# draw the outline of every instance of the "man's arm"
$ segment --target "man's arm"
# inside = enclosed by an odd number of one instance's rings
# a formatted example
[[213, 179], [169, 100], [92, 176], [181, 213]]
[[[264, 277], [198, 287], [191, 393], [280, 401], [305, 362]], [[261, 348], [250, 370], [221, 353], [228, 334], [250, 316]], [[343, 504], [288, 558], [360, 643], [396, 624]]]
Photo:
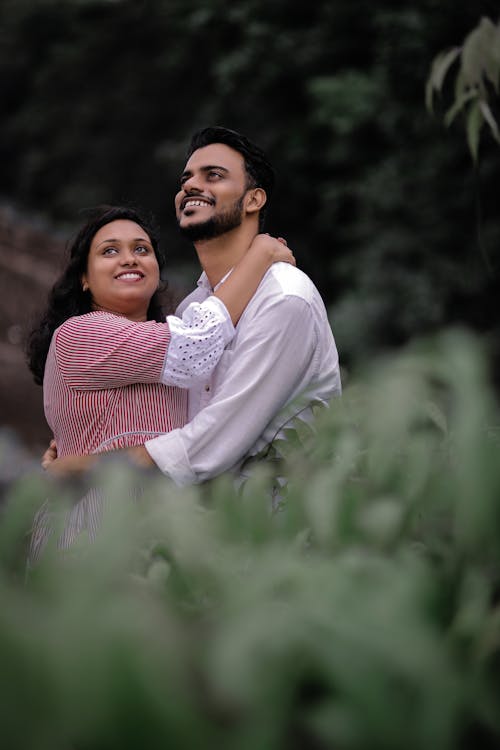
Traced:
[[225, 353], [231, 360], [209, 405], [195, 416], [186, 426], [146, 442], [146, 449], [160, 469], [180, 485], [204, 481], [234, 466], [250, 449], [282, 407], [300, 393], [306, 383], [304, 379], [311, 366], [315, 351], [316, 333], [310, 305], [299, 296], [287, 296], [277, 299], [266, 300], [250, 323], [248, 333], [230, 350]]
[[[103, 457], [110, 454], [69, 455], [61, 458], [57, 458], [57, 447], [55, 441], [51, 440], [49, 447], [45, 452], [42, 458], [42, 468], [52, 477], [56, 479], [62, 479], [81, 475], [93, 468]], [[111, 452], [115, 455], [120, 454], [134, 466], [147, 469], [153, 468], [157, 468], [154, 462], [149, 455], [143, 445]]]

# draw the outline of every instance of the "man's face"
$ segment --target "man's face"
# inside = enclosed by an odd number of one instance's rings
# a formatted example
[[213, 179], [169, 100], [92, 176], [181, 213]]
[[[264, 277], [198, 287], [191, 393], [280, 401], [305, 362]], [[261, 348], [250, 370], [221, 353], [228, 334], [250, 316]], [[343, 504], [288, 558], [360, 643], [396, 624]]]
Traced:
[[178, 225], [182, 234], [194, 242], [211, 239], [222, 235], [241, 225], [244, 214], [244, 199], [247, 192], [247, 183], [243, 156], [224, 144], [215, 143], [196, 150], [189, 159], [181, 176], [181, 188], [175, 199], [175, 206]]

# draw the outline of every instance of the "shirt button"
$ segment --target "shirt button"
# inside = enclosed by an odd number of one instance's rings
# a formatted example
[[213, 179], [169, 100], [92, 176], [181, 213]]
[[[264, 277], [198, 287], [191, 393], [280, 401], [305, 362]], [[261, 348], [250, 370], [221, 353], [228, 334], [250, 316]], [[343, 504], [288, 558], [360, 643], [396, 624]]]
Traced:
[[205, 391], [208, 392], [210, 391], [210, 386], [208, 385], [205, 386]]

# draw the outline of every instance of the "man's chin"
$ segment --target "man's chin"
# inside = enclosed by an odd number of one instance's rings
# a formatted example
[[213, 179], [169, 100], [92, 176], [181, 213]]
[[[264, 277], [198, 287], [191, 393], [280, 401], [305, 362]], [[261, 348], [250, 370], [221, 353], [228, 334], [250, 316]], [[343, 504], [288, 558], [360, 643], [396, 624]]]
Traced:
[[217, 224], [212, 220], [201, 222], [191, 222], [184, 224], [178, 223], [178, 228], [182, 236], [191, 241], [194, 242], [211, 239], [219, 235]]
[[229, 211], [211, 217], [203, 221], [189, 221], [185, 224], [182, 220], [178, 220], [178, 226], [182, 235], [193, 242], [199, 242], [213, 239], [221, 236], [235, 229], [241, 225], [243, 216], [242, 211], [242, 201], [240, 198]]

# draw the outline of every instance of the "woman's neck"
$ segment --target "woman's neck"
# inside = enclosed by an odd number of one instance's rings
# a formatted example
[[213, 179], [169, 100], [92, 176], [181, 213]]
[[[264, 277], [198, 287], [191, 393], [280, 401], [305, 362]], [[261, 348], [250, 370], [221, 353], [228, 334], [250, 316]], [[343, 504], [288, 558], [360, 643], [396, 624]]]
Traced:
[[122, 317], [124, 317], [134, 322], [143, 322], [147, 320], [147, 310], [127, 311], [126, 312], [108, 308], [92, 303], [92, 311], [101, 311], [113, 314]]

